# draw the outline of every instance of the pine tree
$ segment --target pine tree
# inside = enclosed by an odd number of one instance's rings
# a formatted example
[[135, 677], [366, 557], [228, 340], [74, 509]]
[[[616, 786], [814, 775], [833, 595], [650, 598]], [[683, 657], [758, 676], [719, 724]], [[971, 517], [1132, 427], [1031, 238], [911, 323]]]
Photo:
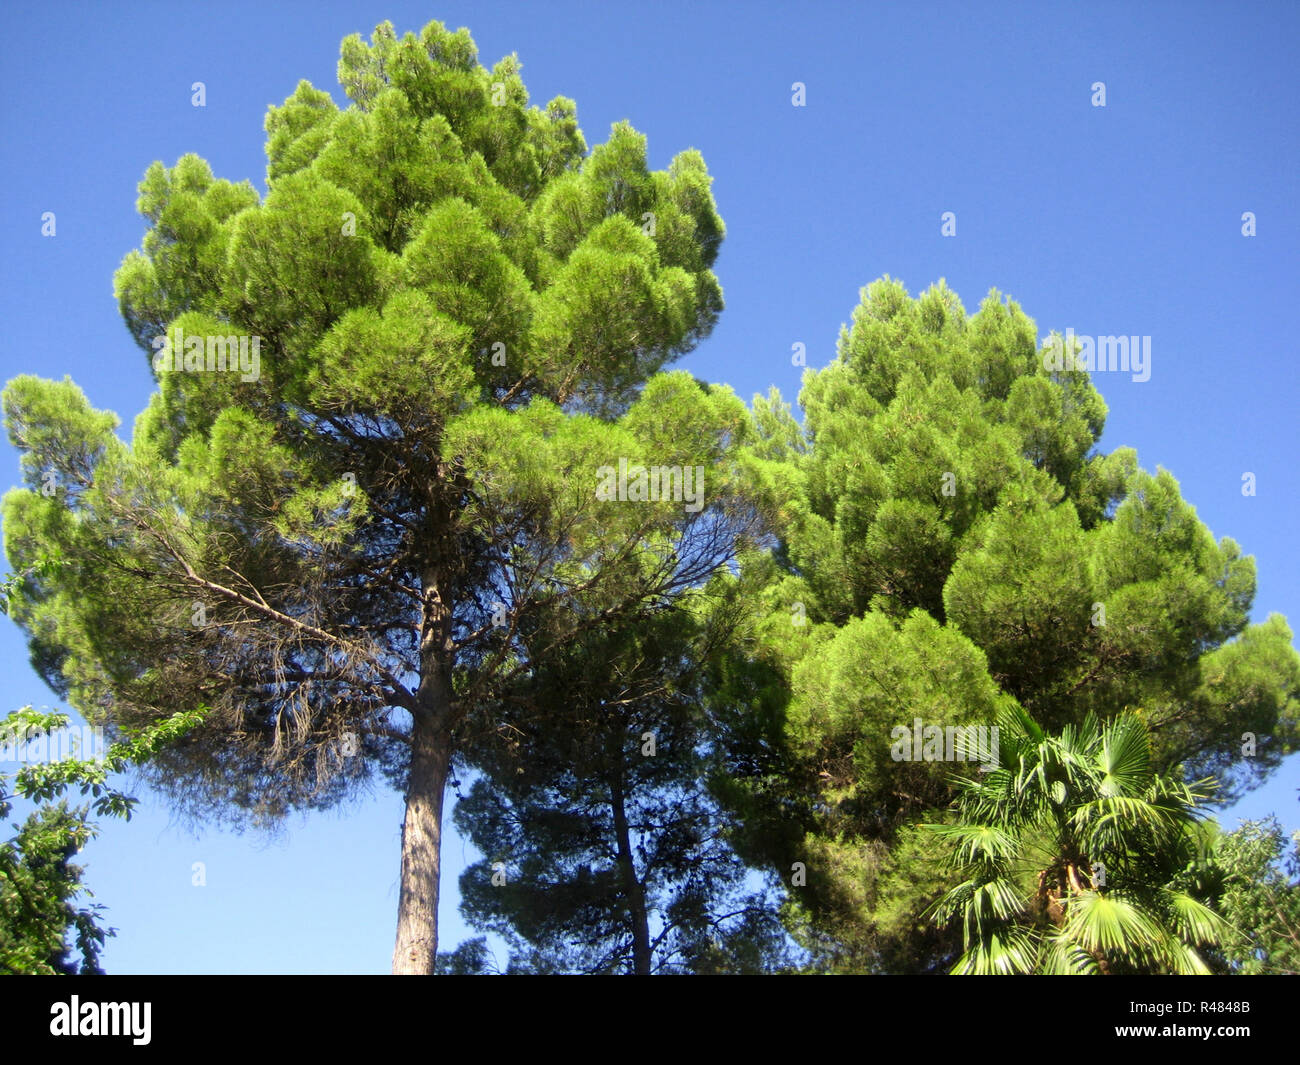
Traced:
[[703, 785], [712, 759], [708, 722], [701, 708], [699, 663], [727, 631], [727, 613], [711, 609], [704, 589], [671, 609], [587, 633], [504, 702], [498, 744], [477, 746], [479, 777], [455, 810], [455, 823], [486, 857], [461, 874], [462, 911], [475, 928], [501, 934], [512, 947], [511, 972], [667, 974], [767, 971], [781, 963], [784, 936], [765, 892], [747, 883], [748, 870], [726, 842], [721, 813]]
[[[824, 967], [853, 970], [947, 972], [963, 949], [954, 927], [936, 929], [928, 910], [950, 886], [945, 849], [916, 826], [951, 815], [952, 776], [977, 776], [977, 765], [898, 748], [895, 730], [991, 727], [1008, 707], [1021, 709], [1050, 733], [1095, 714], [1101, 723], [1130, 710], [1149, 727], [1154, 771], [1220, 775], [1224, 802], [1275, 768], [1295, 739], [1300, 707], [1300, 660], [1283, 617], [1249, 625], [1255, 563], [1227, 536], [1216, 542], [1166, 471], [1146, 473], [1132, 449], [1097, 450], [1107, 408], [1085, 371], [1040, 347], [1034, 324], [1015, 303], [992, 291], [972, 317], [942, 282], [915, 299], [888, 277], [867, 287], [829, 367], [804, 373], [802, 427], [777, 395], [756, 402], [753, 459], [778, 527], [775, 549], [749, 555], [731, 594], [754, 607], [733, 641], [731, 659], [714, 665], [715, 717], [726, 729], [731, 765], [715, 785], [733, 812], [737, 842], [747, 859], [779, 871], [788, 885], [787, 923]], [[791, 883], [794, 864], [803, 864], [806, 883]]]
[[[723, 233], [700, 154], [684, 150], [664, 172], [647, 170], [645, 139], [624, 122], [589, 154], [570, 99], [530, 107], [514, 56], [485, 70], [468, 33], [432, 24], [399, 40], [389, 24], [343, 42], [338, 76], [352, 103], [344, 111], [306, 82], [267, 116], [267, 194], [217, 178], [197, 156], [147, 169], [137, 206], [151, 228], [115, 278], [122, 312], [158, 383], [128, 446], [74, 384], [21, 376], [6, 387], [3, 412], [27, 482], [4, 499], [5, 550], [17, 569], [56, 547], [69, 565], [39, 581], [15, 619], [25, 628], [39, 674], [91, 720], [119, 730], [164, 719], [182, 706], [210, 705], [205, 725], [149, 764], [149, 778], [189, 812], [243, 823], [336, 804], [378, 776], [406, 796], [394, 971], [425, 973], [435, 968], [442, 803], [449, 766], [473, 737], [490, 730], [501, 695], [585, 632], [672, 599], [722, 566], [748, 528], [745, 508], [727, 505], [730, 451], [748, 431], [744, 407], [732, 394], [661, 369], [710, 332], [723, 302], [712, 268]], [[610, 500], [598, 491], [619, 460], [679, 472], [661, 498], [643, 499], [637, 476]], [[683, 503], [681, 473], [704, 468], [706, 491]]]

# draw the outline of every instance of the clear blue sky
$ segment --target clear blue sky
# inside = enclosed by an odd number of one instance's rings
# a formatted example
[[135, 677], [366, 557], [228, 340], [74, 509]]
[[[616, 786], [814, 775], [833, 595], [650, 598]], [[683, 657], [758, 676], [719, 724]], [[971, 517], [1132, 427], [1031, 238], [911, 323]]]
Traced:
[[[655, 168], [688, 146], [703, 152], [728, 234], [717, 267], [728, 305], [714, 334], [680, 365], [749, 397], [774, 385], [792, 399], [800, 384], [790, 345], [805, 343], [810, 366], [825, 365], [863, 285], [888, 272], [915, 293], [943, 276], [972, 312], [991, 286], [1016, 298], [1044, 337], [1050, 330], [1151, 336], [1151, 380], [1110, 373], [1094, 378], [1111, 409], [1102, 447], [1135, 446], [1144, 468], [1169, 468], [1214, 534], [1233, 536], [1259, 563], [1255, 621], [1277, 610], [1300, 624], [1300, 564], [1294, 529], [1300, 495], [1296, 420], [1300, 359], [1293, 320], [1300, 270], [1298, 4], [898, 4], [544, 3], [66, 3], [6, 3], [1, 145], [4, 167], [2, 314], [9, 330], [0, 374], [71, 375], [97, 406], [119, 412], [126, 434], [153, 387], [144, 355], [129, 339], [112, 296], [111, 274], [145, 229], [134, 209], [136, 186], [148, 164], [196, 151], [223, 177], [264, 187], [263, 116], [304, 78], [346, 103], [334, 77], [340, 39], [389, 18], [402, 33], [434, 19], [471, 29], [485, 64], [517, 51], [533, 102], [572, 96], [589, 145], [625, 117], [647, 136]], [[278, 841], [183, 829], [148, 795], [131, 825], [111, 823], [84, 854], [89, 880], [121, 933], [104, 954], [109, 972], [386, 972], [396, 912], [401, 804], [386, 794], [349, 811], [292, 822]], [[0, 646], [7, 709], [56, 701], [31, 671], [18, 629], [1, 622]], [[1300, 756], [1224, 819], [1275, 811], [1290, 828], [1300, 827]], [[456, 881], [469, 849], [453, 837], [445, 845], [441, 943], [451, 948], [468, 933], [456, 912]], [[18, 482], [17, 454], [0, 444], [0, 487]], [[206, 82], [207, 107], [190, 106], [192, 82]], [[56, 212], [57, 237], [41, 237], [41, 214]], [[956, 212], [957, 236], [940, 236], [942, 212]], [[190, 886], [194, 861], [207, 863], [207, 887]], [[1258, 236], [1240, 234], [1244, 211], [1256, 213]], [[793, 82], [805, 82], [807, 107], [791, 106]], [[1095, 81], [1106, 83], [1106, 108], [1090, 105]], [[1256, 474], [1257, 496], [1242, 497], [1241, 477]]]

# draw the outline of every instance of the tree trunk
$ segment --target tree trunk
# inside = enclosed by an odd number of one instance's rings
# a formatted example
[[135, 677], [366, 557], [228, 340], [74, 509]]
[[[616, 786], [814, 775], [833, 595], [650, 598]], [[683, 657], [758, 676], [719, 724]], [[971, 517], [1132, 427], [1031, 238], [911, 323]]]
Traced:
[[436, 958], [440, 863], [440, 845], [443, 800], [451, 753], [450, 730], [442, 723], [445, 717], [422, 714], [416, 717], [412, 732], [412, 748], [403, 831], [399, 908], [392, 972], [397, 975], [432, 975]]
[[[444, 575], [438, 564], [430, 564], [422, 575], [423, 618], [420, 639], [421, 679], [416, 695], [411, 734], [411, 749], [402, 837], [402, 855], [398, 920], [392, 967], [394, 975], [433, 975], [436, 963], [442, 814], [445, 787], [450, 764], [455, 713], [451, 675], [450, 609], [442, 580]], [[444, 531], [451, 526], [445, 508], [441, 509], [433, 526]]]
[[630, 843], [630, 836], [625, 804], [622, 758], [623, 753], [620, 749], [614, 768], [612, 790], [612, 808], [617, 841], [618, 862], [621, 870], [631, 918], [633, 942], [633, 972], [637, 975], [650, 975], [652, 962], [647, 913], [642, 885], [637, 876]]

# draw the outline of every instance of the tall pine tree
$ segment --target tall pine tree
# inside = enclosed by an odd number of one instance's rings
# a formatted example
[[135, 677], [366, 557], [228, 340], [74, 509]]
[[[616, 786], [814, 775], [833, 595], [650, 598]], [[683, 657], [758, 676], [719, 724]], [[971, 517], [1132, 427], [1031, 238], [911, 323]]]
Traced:
[[[91, 720], [118, 730], [164, 719], [183, 707], [211, 706], [206, 723], [149, 765], [150, 778], [192, 813], [243, 821], [332, 805], [378, 774], [406, 796], [394, 972], [434, 970], [443, 794], [450, 764], [468, 738], [490, 730], [502, 695], [590, 630], [670, 602], [726, 562], [749, 525], [745, 508], [727, 505], [728, 455], [747, 429], [744, 407], [733, 395], [660, 370], [710, 332], [723, 302], [712, 268], [723, 233], [700, 154], [684, 150], [664, 172], [647, 170], [645, 139], [623, 122], [589, 154], [569, 99], [531, 108], [513, 56], [485, 70], [468, 33], [433, 23], [398, 40], [390, 24], [343, 42], [338, 76], [352, 103], [344, 111], [306, 81], [266, 118], [267, 194], [219, 179], [195, 156], [148, 168], [137, 205], [151, 228], [115, 279], [123, 316], [154, 371], [157, 389], [124, 445], [113, 414], [94, 410], [73, 383], [18, 377], [4, 391], [4, 415], [27, 482], [4, 499], [5, 550], [17, 570], [55, 548], [69, 564], [38, 581], [14, 617], [26, 630], [39, 674]], [[637, 481], [613, 498], [597, 498], [607, 470], [621, 463], [708, 471], [700, 498], [642, 498]]]
[[888, 277], [867, 287], [829, 367], [804, 373], [802, 427], [777, 395], [756, 403], [754, 455], [778, 520], [776, 546], [748, 557], [732, 595], [754, 607], [714, 672], [715, 717], [727, 729], [730, 764], [714, 785], [733, 811], [740, 850], [786, 878], [788, 925], [829, 969], [946, 972], [962, 951], [955, 929], [938, 929], [926, 914], [949, 886], [944, 847], [916, 826], [943, 817], [952, 796], [951, 773], [972, 775], [977, 765], [933, 759], [923, 744], [901, 748], [898, 729], [994, 726], [1000, 714], [1017, 705], [1048, 731], [1133, 710], [1150, 729], [1153, 771], [1220, 776], [1222, 802], [1264, 778], [1294, 741], [1300, 712], [1300, 661], [1281, 615], [1250, 625], [1255, 565], [1229, 537], [1215, 542], [1168, 472], [1144, 473], [1133, 449], [1097, 450], [1107, 410], [1087, 371], [1040, 348], [1034, 324], [1015, 303], [992, 292], [972, 317], [942, 282], [915, 299]]
[[713, 604], [708, 587], [665, 610], [589, 632], [505, 700], [496, 744], [475, 744], [479, 777], [455, 810], [455, 823], [486, 857], [461, 874], [462, 911], [475, 927], [503, 935], [512, 948], [511, 972], [665, 974], [769, 971], [783, 960], [784, 933], [769, 900], [725, 839], [725, 819], [703, 784], [714, 756], [700, 689], [700, 663], [727, 634], [731, 616]]

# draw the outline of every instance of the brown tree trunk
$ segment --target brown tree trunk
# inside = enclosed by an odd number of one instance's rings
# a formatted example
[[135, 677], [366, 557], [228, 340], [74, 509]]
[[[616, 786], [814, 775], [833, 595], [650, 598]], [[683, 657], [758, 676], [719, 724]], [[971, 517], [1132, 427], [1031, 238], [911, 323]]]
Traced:
[[648, 922], [643, 887], [637, 876], [630, 843], [630, 835], [625, 806], [624, 785], [620, 750], [614, 769], [612, 791], [612, 808], [617, 841], [618, 864], [621, 870], [631, 918], [633, 943], [633, 972], [637, 975], [650, 975], [652, 971], [652, 953], [650, 945]]
[[422, 714], [413, 722], [412, 749], [405, 814], [403, 825], [400, 891], [396, 938], [391, 973], [398, 975], [432, 975], [436, 958], [440, 863], [440, 845], [443, 799], [451, 752], [450, 730], [432, 715]]
[[421, 677], [413, 716], [405, 814], [403, 823], [401, 873], [397, 931], [392, 964], [393, 975], [433, 975], [436, 961], [442, 815], [444, 794], [452, 751], [452, 733], [455, 716], [448, 658], [450, 609], [443, 597], [439, 570], [433, 566], [424, 576], [424, 616], [421, 637]]

